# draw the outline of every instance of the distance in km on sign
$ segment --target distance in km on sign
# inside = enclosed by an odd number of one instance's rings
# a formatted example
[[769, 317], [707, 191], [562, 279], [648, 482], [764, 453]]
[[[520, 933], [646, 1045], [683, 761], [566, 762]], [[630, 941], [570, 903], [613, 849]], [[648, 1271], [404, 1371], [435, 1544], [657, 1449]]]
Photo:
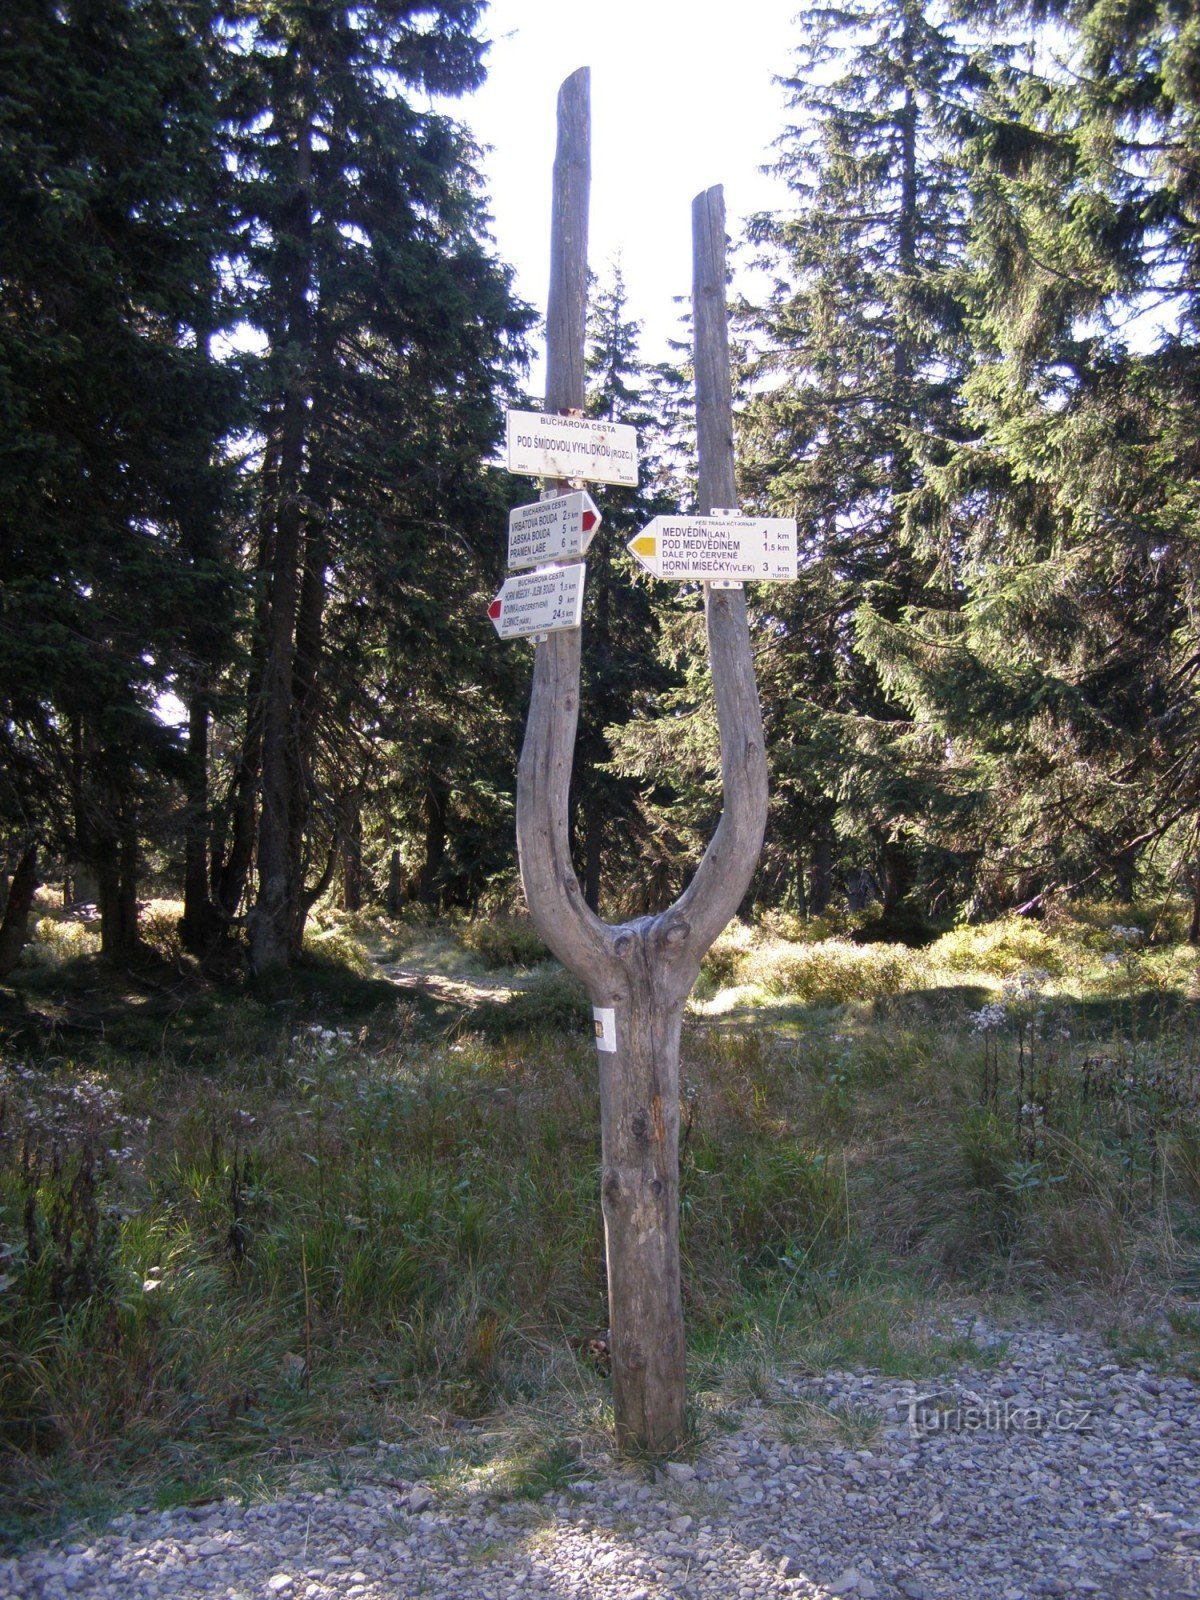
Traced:
[[581, 556], [586, 553], [602, 520], [594, 501], [586, 492], [580, 491], [517, 507], [509, 512], [508, 566], [515, 569], [532, 567], [567, 557]]
[[795, 520], [783, 518], [658, 516], [628, 543], [628, 549], [645, 569], [664, 579], [715, 581], [791, 581], [797, 577], [797, 536]]
[[580, 626], [586, 565], [581, 563], [542, 569], [509, 577], [489, 607], [488, 614], [501, 638], [515, 638]]

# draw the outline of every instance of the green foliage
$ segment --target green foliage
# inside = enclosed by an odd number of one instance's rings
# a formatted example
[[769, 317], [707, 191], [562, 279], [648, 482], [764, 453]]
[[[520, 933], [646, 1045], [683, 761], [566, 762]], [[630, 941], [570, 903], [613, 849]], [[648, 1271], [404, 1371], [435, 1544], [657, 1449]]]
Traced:
[[717, 989], [734, 985], [743, 981], [741, 974], [747, 960], [758, 942], [758, 932], [750, 925], [736, 918], [726, 926], [704, 957], [700, 981], [705, 995]]
[[951, 972], [980, 972], [999, 977], [1012, 977], [1034, 968], [1049, 974], [1062, 974], [1070, 959], [1069, 948], [1064, 951], [1064, 941], [1042, 923], [1026, 918], [1008, 917], [975, 926], [961, 927], [940, 937], [926, 952], [928, 961]]
[[99, 931], [93, 924], [51, 916], [42, 916], [34, 925], [31, 938], [23, 953], [26, 965], [54, 964], [99, 953]]
[[[723, 1170], [734, 1235], [752, 1283], [766, 1273], [797, 1273], [810, 1269], [814, 1262], [827, 1261], [837, 1242], [845, 1206], [841, 1172], [831, 1163], [827, 1154], [784, 1143], [770, 1150], [742, 1151], [736, 1164]], [[698, 1148], [696, 1160], [697, 1171], [704, 1171], [711, 1154]]]
[[[242, 730], [235, 791], [262, 785], [256, 845], [260, 892], [247, 928], [255, 970], [290, 964], [299, 952], [313, 864], [335, 852], [354, 812], [361, 830], [362, 784], [373, 754], [385, 755], [380, 810], [388, 833], [423, 831], [427, 850], [414, 887], [433, 907], [477, 894], [497, 864], [480, 823], [500, 810], [512, 729], [503, 703], [518, 696], [509, 657], [497, 652], [483, 607], [504, 491], [481, 468], [501, 432], [501, 400], [513, 400], [530, 314], [511, 294], [511, 273], [492, 257], [470, 139], [426, 97], [461, 94], [483, 81], [477, 7], [434, 4], [417, 19], [389, 4], [367, 3], [350, 22], [252, 0], [229, 25], [221, 60], [233, 83], [227, 132], [243, 226], [234, 248], [254, 290], [240, 309], [263, 343], [252, 364], [262, 447], [250, 487], [261, 537], [254, 546], [261, 643], [247, 666], [241, 703], [263, 705]], [[457, 850], [451, 808], [463, 813]]]
[[769, 946], [758, 952], [742, 969], [745, 977], [771, 995], [791, 995], [813, 1004], [837, 1004], [899, 994], [919, 985], [922, 968], [918, 958], [902, 946], [852, 944], [842, 940], [831, 940], [794, 947]]
[[580, 1467], [577, 1453], [566, 1442], [549, 1443], [533, 1450], [513, 1464], [509, 1484], [510, 1493], [517, 1498], [542, 1499], [547, 1493], [564, 1491], [573, 1477], [579, 1477]]
[[458, 936], [463, 943], [480, 958], [485, 968], [530, 968], [546, 962], [550, 954], [528, 919], [500, 914], [475, 917], [458, 928]]
[[1156, 1325], [1148, 1324], [1136, 1329], [1113, 1327], [1110, 1333], [1116, 1359], [1129, 1365], [1151, 1366], [1164, 1373], [1185, 1375], [1194, 1380], [1200, 1377], [1200, 1320], [1194, 1312], [1180, 1308], [1169, 1308], [1164, 1318]]
[[377, 970], [368, 950], [347, 928], [335, 924], [327, 927], [306, 927], [303, 946], [305, 960], [327, 967], [347, 969], [361, 977], [371, 976]]
[[484, 1002], [472, 1011], [472, 1023], [491, 1038], [513, 1035], [547, 1036], [557, 1033], [592, 1033], [593, 1025], [591, 1005], [581, 983], [556, 963], [548, 963], [535, 971], [527, 983], [502, 1002]]
[[[192, 1008], [120, 1025], [69, 1062], [7, 1062], [0, 1101], [0, 1382], [11, 1515], [36, 1515], [98, 1470], [117, 1496], [185, 1498], [263, 1471], [276, 1456], [426, 1429], [429, 1416], [529, 1417], [533, 1432], [509, 1449], [497, 1491], [531, 1495], [559, 1486], [571, 1463], [547, 1443], [546, 1407], [576, 1407], [553, 1438], [573, 1437], [604, 1411], [603, 1379], [575, 1352], [606, 1326], [595, 1065], [586, 1002], [558, 968], [537, 971], [529, 990], [482, 1003], [466, 979], [457, 1009], [310, 1010], [346, 997], [353, 975], [330, 965], [321, 988]], [[924, 1374], [968, 1351], [930, 1326], [931, 1283], [942, 1300], [995, 1287], [1107, 1295], [1183, 1274], [1186, 1241], [1200, 1237], [1200, 1109], [1192, 1023], [1117, 995], [1096, 1011], [1086, 968], [1078, 995], [1014, 981], [981, 1013], [975, 1009], [1008, 926], [972, 930], [985, 969], [937, 994], [934, 968], [903, 948], [840, 946], [838, 960], [866, 962], [872, 999], [885, 973], [907, 972], [910, 989], [865, 1007], [839, 965], [796, 1033], [771, 1026], [769, 999], [740, 1021], [698, 1015], [683, 1037], [681, 1198], [685, 1292], [698, 1395], [772, 1394], [774, 1361]], [[1113, 931], [1106, 909], [1084, 908], [1050, 928], [1066, 968]], [[746, 964], [781, 959], [789, 947], [747, 923], [728, 938]], [[781, 1415], [786, 1427], [862, 1438], [871, 1419]], [[828, 961], [828, 941], [793, 948], [792, 955]], [[347, 923], [370, 938], [371, 917]]]
[[[1167, 12], [1088, 5], [1001, 8], [1015, 33], [1051, 14], [1062, 28], [1061, 45], [1033, 69], [1014, 51], [993, 43], [961, 150], [972, 186], [970, 308], [973, 362], [960, 391], [977, 438], [956, 445], [930, 485], [930, 502], [944, 518], [961, 518], [964, 535], [952, 556], [956, 595], [951, 610], [870, 619], [865, 643], [908, 708], [953, 755], [960, 783], [978, 797], [974, 816], [961, 815], [953, 844], [976, 855], [977, 904], [997, 905], [1048, 885], [1104, 884], [1129, 898], [1140, 869], [1151, 881], [1192, 855], [1191, 804], [1180, 792], [1195, 715], [1190, 670], [1177, 664], [1192, 655], [1190, 554], [1197, 490], [1181, 441], [1194, 436], [1195, 342], [1192, 228], [1183, 221], [1186, 159], [1198, 115], [1194, 80], [1179, 68], [1191, 47]], [[1166, 841], [1157, 863], [1143, 853]]]
[[174, 900], [153, 900], [139, 907], [139, 934], [144, 945], [161, 961], [176, 964], [185, 960], [180, 934], [180, 914], [183, 909], [182, 903]]
[[675, 586], [652, 583], [624, 547], [655, 515], [677, 510], [677, 487], [663, 458], [664, 420], [654, 404], [651, 376], [639, 354], [640, 324], [627, 318], [627, 290], [618, 264], [607, 282], [593, 285], [588, 317], [587, 408], [589, 415], [620, 421], [638, 429], [639, 485], [633, 488], [607, 487], [603, 497], [603, 522], [589, 550], [579, 717], [572, 792], [577, 861], [587, 904], [598, 910], [602, 892], [612, 908], [623, 905], [631, 888], [653, 873], [660, 845], [647, 803], [649, 787], [643, 774], [613, 754], [639, 739], [645, 717], [660, 712], [664, 695], [679, 683], [664, 637], [679, 607]]
[[[791, 203], [750, 227], [774, 282], [765, 305], [744, 308], [756, 355], [741, 430], [745, 477], [751, 496], [764, 511], [798, 517], [802, 552], [799, 580], [760, 600], [767, 733], [772, 755], [773, 820], [768, 872], [788, 887], [791, 903], [826, 908], [835, 868], [871, 870], [890, 920], [912, 887], [917, 853], [929, 878], [942, 866], [931, 849], [931, 822], [962, 804], [943, 776], [943, 751], [911, 720], [895, 685], [865, 643], [855, 620], [877, 611], [894, 620], [908, 607], [940, 602], [954, 526], [922, 513], [928, 475], [965, 427], [958, 385], [970, 354], [955, 279], [963, 256], [967, 185], [952, 156], [966, 51], [942, 6], [917, 7], [894, 0], [858, 0], [808, 13], [793, 69], [785, 78], [795, 119], [778, 141], [777, 173], [790, 186]], [[811, 866], [807, 884], [798, 869], [807, 856]]]
[[4, 626], [0, 633], [0, 827], [40, 832], [54, 848], [84, 859], [97, 873], [107, 949], [130, 954], [138, 837], [159, 832], [165, 784], [179, 773], [178, 737], [153, 715], [153, 705], [184, 667], [205, 671], [230, 649], [237, 585], [228, 545], [212, 526], [226, 506], [231, 470], [219, 447], [241, 418], [238, 369], [215, 361], [208, 343], [221, 321], [218, 261], [227, 240], [226, 173], [216, 137], [219, 112], [205, 54], [210, 8], [141, 0], [43, 5], [13, 0], [0, 43], [0, 509]]
[[[426, 98], [469, 92], [484, 73], [477, 6], [367, 7], [347, 26], [318, 8], [134, 0], [46, 7], [18, 0], [0, 47], [0, 206], [14, 222], [0, 244], [0, 573], [0, 866], [35, 835], [56, 874], [81, 856], [95, 874], [107, 955], [135, 961], [148, 857], [159, 894], [186, 893], [181, 941], [153, 922], [143, 944], [178, 966], [182, 949], [228, 975], [297, 960], [309, 909], [341, 885], [344, 903], [471, 910], [511, 902], [513, 779], [529, 656], [497, 648], [481, 607], [499, 575], [496, 528], [529, 485], [483, 468], [517, 387], [531, 318], [492, 252], [471, 139]], [[791, 119], [775, 150], [789, 200], [748, 230], [768, 287], [735, 345], [744, 504], [799, 519], [799, 580], [750, 597], [773, 802], [755, 910], [830, 916], [807, 943], [870, 921], [889, 939], [1017, 905], [1044, 911], [1043, 891], [1168, 894], [1194, 885], [1196, 405], [1195, 179], [1189, 158], [1199, 119], [1190, 31], [1161, 9], [1005, 4], [967, 22], [950, 6], [859, 0], [812, 11], [785, 79]], [[587, 408], [638, 425], [644, 468], [637, 489], [606, 488], [589, 581], [571, 842], [587, 898], [621, 915], [657, 907], [679, 888], [720, 813], [720, 779], [698, 595], [640, 576], [622, 548], [630, 532], [693, 494], [688, 358], [647, 368], [619, 269], [592, 288]], [[1178, 988], [1179, 972], [1146, 959], [1141, 972]], [[1035, 48], [1048, 18], [1057, 19], [1054, 49]], [[732, 975], [718, 949], [705, 982]], [[1108, 988], [1138, 987], [1127, 962]]]

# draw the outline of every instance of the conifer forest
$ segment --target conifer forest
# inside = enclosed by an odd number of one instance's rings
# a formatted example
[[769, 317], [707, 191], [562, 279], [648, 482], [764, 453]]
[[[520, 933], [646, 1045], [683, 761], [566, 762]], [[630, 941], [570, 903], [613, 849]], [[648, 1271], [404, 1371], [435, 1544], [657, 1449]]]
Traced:
[[[89, 889], [107, 956], [137, 952], [139, 899], [168, 888], [181, 899], [184, 947], [265, 970], [293, 965], [320, 898], [471, 908], [512, 895], [513, 774], [529, 674], [528, 650], [496, 647], [485, 605], [502, 572], [505, 513], [530, 487], [485, 464], [522, 389], [534, 318], [491, 248], [470, 140], [424, 93], [467, 96], [485, 71], [478, 5], [287, 6], [146, 0], [55, 6], [12, 0], [3, 25], [0, 319], [3, 438], [0, 827], [14, 896], [2, 961], [16, 959], [12, 926], [35, 879]], [[737, 306], [741, 509], [798, 518], [801, 579], [753, 597], [755, 654], [768, 730], [772, 806], [754, 905], [820, 912], [851, 883], [897, 931], [1078, 893], [1197, 888], [1195, 485], [1197, 40], [1189, 7], [967, 7], [869, 3], [807, 13], [785, 74], [794, 118], [771, 153], [793, 199], [737, 243], [769, 291]], [[637, 908], [685, 880], [720, 802], [695, 597], [639, 576], [622, 545], [655, 510], [689, 505], [688, 362], [646, 366], [618, 272], [595, 281], [588, 327], [589, 411], [636, 423], [646, 457], [638, 490], [611, 492], [587, 595], [585, 687], [574, 791], [574, 845], [590, 904]]]
[[[596, 1062], [614, 1015], [557, 963], [528, 915], [517, 858], [518, 776], [536, 649], [493, 628], [510, 512], [540, 491], [505, 458], [506, 414], [545, 408], [535, 378], [547, 305], [526, 303], [497, 245], [469, 104], [489, 70], [484, 0], [4, 0], [0, 7], [0, 1543], [98, 1509], [216, 1496], [363, 1440], [452, 1454], [482, 1418], [506, 1417], [505, 1493], [528, 1495], [577, 1479], [625, 1356], [609, 1312]], [[637, 1125], [679, 1145], [663, 1193], [687, 1333], [668, 1454], [786, 1351], [809, 1371], [934, 1372], [930, 1304], [993, 1291], [1124, 1306], [1117, 1351], [1200, 1375], [1200, 1032], [1200, 14], [1190, 0], [813, 0], [773, 72], [787, 109], [764, 161], [782, 201], [729, 232], [728, 310], [739, 514], [796, 521], [797, 578], [744, 588], [770, 790], [764, 844], [748, 891], [672, 1014], [679, 1080]], [[584, 416], [637, 428], [638, 484], [590, 486], [604, 518], [587, 555], [578, 722], [565, 840], [585, 915], [640, 928], [686, 893], [727, 804], [701, 582], [658, 580], [626, 548], [656, 516], [702, 511], [688, 282], [660, 348], [644, 331], [619, 262], [588, 273]], [[545, 183], [529, 199], [549, 230], [553, 84], [546, 83]]]

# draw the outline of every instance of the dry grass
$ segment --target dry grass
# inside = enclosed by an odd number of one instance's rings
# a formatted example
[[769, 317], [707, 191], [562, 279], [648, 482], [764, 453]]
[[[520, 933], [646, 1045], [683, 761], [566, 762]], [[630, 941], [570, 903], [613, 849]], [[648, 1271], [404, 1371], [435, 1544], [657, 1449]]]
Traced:
[[[113, 1494], [169, 1499], [255, 1479], [364, 1439], [391, 1438], [418, 1455], [457, 1440], [451, 1459], [499, 1493], [532, 1494], [569, 1474], [575, 1455], [608, 1448], [607, 1380], [578, 1351], [606, 1325], [594, 1049], [574, 1028], [581, 996], [556, 968], [539, 968], [471, 1009], [417, 1009], [409, 998], [352, 1018], [244, 998], [186, 1023], [182, 1017], [72, 1055], [9, 1058], [0, 1125], [0, 1270], [0, 1392], [10, 1517], [41, 1516], [108, 1483]], [[1031, 936], [1008, 925], [959, 932], [923, 953], [827, 938], [792, 944], [773, 929], [730, 928], [709, 959], [709, 992], [684, 1031], [681, 1188], [687, 1313], [700, 1427], [771, 1391], [780, 1362], [811, 1372], [856, 1365], [916, 1374], [968, 1352], [930, 1310], [974, 1294], [1122, 1297], [1131, 1305], [1200, 1268], [1200, 1131], [1187, 952], [1087, 916]], [[386, 954], [403, 938], [406, 966], [479, 965], [478, 931], [357, 920], [317, 936]], [[109, 1099], [87, 1137], [55, 1111], [85, 1071]], [[795, 1416], [785, 1426], [852, 1430], [867, 1421]], [[759, 1004], [731, 1018], [718, 984]], [[39, 961], [77, 961], [47, 934]], [[1019, 946], [1044, 976], [1007, 970]]]

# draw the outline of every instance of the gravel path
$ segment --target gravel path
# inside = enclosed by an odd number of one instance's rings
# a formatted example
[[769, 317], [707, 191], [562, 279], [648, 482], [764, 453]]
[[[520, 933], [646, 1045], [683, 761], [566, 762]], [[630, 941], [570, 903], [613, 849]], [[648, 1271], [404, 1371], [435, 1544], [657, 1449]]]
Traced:
[[[963, 1369], [924, 1388], [864, 1372], [779, 1381], [784, 1403], [747, 1409], [737, 1432], [716, 1435], [693, 1465], [671, 1464], [654, 1484], [609, 1462], [593, 1462], [568, 1493], [504, 1504], [401, 1479], [386, 1448], [354, 1460], [358, 1485], [244, 1508], [232, 1502], [127, 1518], [91, 1543], [54, 1544], [0, 1563], [0, 1595], [42, 1600], [120, 1595], [132, 1600], [211, 1596], [224, 1600], [408, 1600], [498, 1600], [511, 1596], [632, 1600], [684, 1597], [915, 1600], [1018, 1600], [1045, 1595], [1130, 1600], [1200, 1595], [1200, 1386], [1190, 1380], [1116, 1368], [1100, 1345], [1077, 1333], [1013, 1332], [996, 1366]], [[803, 1422], [815, 1403], [840, 1415], [870, 1443], [859, 1449], [815, 1438]]]

